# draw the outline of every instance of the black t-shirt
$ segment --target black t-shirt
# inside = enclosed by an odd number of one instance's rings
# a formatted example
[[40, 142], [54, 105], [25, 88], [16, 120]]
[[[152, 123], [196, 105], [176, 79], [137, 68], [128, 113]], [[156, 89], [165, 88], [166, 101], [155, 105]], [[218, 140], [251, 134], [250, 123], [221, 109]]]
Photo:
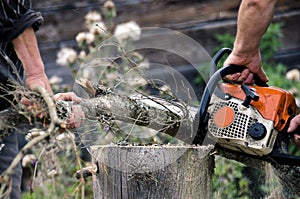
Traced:
[[[36, 30], [38, 30], [39, 26], [43, 23], [43, 19], [40, 13], [35, 11], [31, 10], [31, 0], [1, 0], [0, 3], [0, 81], [1, 87], [5, 87], [9, 90], [13, 89], [10, 85], [15, 81], [19, 83], [23, 83], [23, 69], [21, 61], [18, 58], [15, 52], [11, 41], [18, 37], [18, 36], [24, 32], [27, 28], [32, 27]], [[10, 103], [6, 100], [1, 97], [0, 100], [0, 111], [8, 107]], [[0, 89], [0, 95], [5, 95], [6, 93], [5, 89]], [[12, 97], [8, 97], [9, 100]]]

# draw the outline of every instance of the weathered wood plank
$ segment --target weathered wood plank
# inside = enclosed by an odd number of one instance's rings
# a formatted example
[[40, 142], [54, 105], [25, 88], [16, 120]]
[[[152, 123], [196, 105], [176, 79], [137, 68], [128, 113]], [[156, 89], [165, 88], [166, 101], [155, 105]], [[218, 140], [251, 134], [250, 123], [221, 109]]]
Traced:
[[[199, 42], [211, 55], [218, 44], [215, 38], [216, 34], [228, 32], [235, 34], [236, 28], [236, 17], [238, 8], [240, 1], [221, 0], [204, 1], [188, 0], [190, 1], [176, 0], [115, 0], [117, 11], [117, 23], [134, 20], [142, 27], [147, 27], [151, 26], [168, 28], [182, 32]], [[55, 63], [57, 52], [63, 46], [67, 46], [76, 47], [75, 37], [79, 31], [85, 31], [84, 22], [84, 17], [87, 12], [93, 10], [100, 10], [105, 0], [92, 0], [86, 1], [74, 0], [55, 0], [51, 1], [41, 0], [33, 0], [33, 7], [43, 13], [45, 19], [45, 23], [37, 33], [38, 38], [43, 59], [46, 65], [46, 69], [50, 77], [54, 75], [56, 70], [51, 70], [52, 67], [59, 68]], [[278, 52], [276, 60], [295, 68], [299, 62], [299, 57], [300, 41], [298, 24], [300, 17], [300, 1], [296, 0], [279, 0], [276, 9], [276, 14], [273, 21], [278, 21], [283, 23], [283, 46]], [[168, 62], [173, 66], [180, 65], [175, 59], [174, 62]], [[73, 78], [68, 74], [69, 79]], [[66, 82], [73, 82], [70, 79]]]
[[[225, 30], [235, 32], [235, 22], [237, 11], [239, 5], [238, 1], [186, 1], [157, 1], [152, 0], [142, 1], [128, 1], [115, 1], [118, 12], [117, 22], [122, 22], [130, 20], [135, 20], [142, 26], [153, 26], [166, 27], [186, 32], [197, 40], [202, 40], [204, 44], [211, 40], [214, 32], [220, 33]], [[77, 33], [84, 30], [84, 15], [91, 10], [101, 10], [100, 6], [102, 5], [103, 1], [56, 1], [52, 2], [46, 1], [34, 1], [33, 6], [42, 12], [45, 18], [45, 24], [37, 34], [41, 43], [48, 42], [57, 42], [73, 40]], [[299, 21], [299, 11], [300, 5], [299, 1], [291, 1], [281, 0], [277, 6], [277, 15], [276, 20], [286, 22], [284, 32], [287, 38], [284, 42], [285, 45], [299, 45], [299, 38], [294, 33], [297, 26], [293, 25]], [[205, 34], [204, 30], [210, 31], [211, 34]]]
[[[192, 0], [188, 1], [176, 0], [168, 0], [164, 1], [152, 0], [125, 0], [115, 0], [117, 11], [117, 23], [130, 20], [134, 20], [142, 26], [146, 27], [153, 26], [174, 28], [180, 30], [185, 30], [192, 26], [194, 30], [199, 25], [204, 22], [208, 22], [227, 19], [236, 17], [239, 4], [239, 1], [232, 1], [228, 0], [222, 1], [215, 0], [211, 1], [196, 1]], [[101, 11], [101, 6], [104, 1], [59, 1], [40, 1], [34, 0], [33, 4], [36, 9], [42, 12], [45, 18], [45, 26], [40, 30], [46, 29], [37, 34], [41, 37], [40, 41], [45, 42], [67, 40], [72, 40], [78, 32], [84, 30], [84, 15], [91, 10], [97, 10]], [[280, 0], [277, 6], [277, 13], [281, 13], [300, 8], [300, 2], [295, 0]]]

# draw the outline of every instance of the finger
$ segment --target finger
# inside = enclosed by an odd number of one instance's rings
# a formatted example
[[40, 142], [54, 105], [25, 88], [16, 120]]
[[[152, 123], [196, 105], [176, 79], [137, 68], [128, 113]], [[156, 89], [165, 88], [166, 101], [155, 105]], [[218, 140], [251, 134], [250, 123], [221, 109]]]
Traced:
[[56, 93], [58, 94], [53, 95], [53, 100], [55, 101], [60, 100], [61, 96], [61, 93]]
[[227, 75], [225, 78], [231, 81], [240, 82], [244, 82], [246, 79], [248, 84], [249, 83], [252, 81], [252, 77], [254, 76], [250, 76], [249, 78], [250, 73], [251, 74], [249, 70], [248, 69], [244, 69], [242, 73], [236, 73], [231, 75]]
[[69, 118], [67, 122], [67, 128], [77, 128], [81, 126], [82, 122], [85, 117], [85, 115], [80, 106], [75, 106], [77, 105], [73, 106], [72, 107], [72, 113], [71, 113]]
[[296, 127], [300, 126], [300, 115], [298, 115], [294, 117], [290, 122], [289, 128], [288, 128], [287, 132], [293, 132], [298, 128]]
[[247, 69], [243, 70], [239, 78], [238, 79], [239, 82], [244, 82], [248, 77], [250, 73], [251, 72]]
[[258, 76], [262, 81], [267, 82], [268, 82], [269, 79], [268, 78], [264, 70], [261, 68], [257, 73]]
[[70, 115], [68, 120], [67, 121], [66, 125], [67, 129], [71, 129], [75, 128], [74, 119], [74, 115], [73, 111]]
[[75, 115], [73, 112], [70, 116], [70, 117], [67, 122], [67, 129], [71, 129], [78, 128], [81, 126], [83, 120], [81, 119], [83, 118], [79, 118], [76, 116]]
[[73, 97], [74, 99], [76, 96], [73, 92], [69, 92], [67, 93], [61, 93], [60, 98], [62, 99], [60, 100], [70, 101], [74, 101]]
[[80, 106], [73, 106], [74, 118], [74, 123], [76, 128], [80, 127], [85, 117], [85, 115]]
[[254, 82], [253, 75], [252, 73], [249, 73], [248, 78], [247, 76], [243, 82], [244, 83], [249, 85], [253, 85], [255, 81]]
[[82, 99], [76, 95], [76, 94], [72, 92], [72, 101], [73, 101], [77, 103], [83, 102], [82, 101]]
[[294, 134], [293, 137], [293, 141], [296, 145], [300, 146], [300, 135]]
[[241, 73], [236, 73], [231, 76], [233, 82], [234, 81], [238, 81], [241, 76]]
[[294, 132], [296, 130], [297, 126], [296, 124], [291, 123], [287, 131], [288, 132]]
[[33, 102], [30, 100], [24, 97], [23, 97], [20, 102], [24, 105], [26, 106], [30, 106], [33, 105]]
[[238, 81], [238, 80], [241, 75], [241, 73], [234, 73], [236, 74], [227, 75], [223, 78], [230, 81]]
[[54, 95], [53, 98], [55, 101], [60, 100], [69, 101], [73, 101], [77, 103], [79, 103], [83, 100], [77, 96], [74, 92], [69, 92], [67, 93], [59, 93]]

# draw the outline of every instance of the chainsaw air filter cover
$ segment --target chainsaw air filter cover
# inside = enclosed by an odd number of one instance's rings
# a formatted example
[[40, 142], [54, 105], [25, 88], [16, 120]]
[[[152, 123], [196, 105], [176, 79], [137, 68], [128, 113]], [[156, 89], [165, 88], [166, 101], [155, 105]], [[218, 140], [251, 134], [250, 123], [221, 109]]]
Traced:
[[269, 120], [264, 119], [258, 111], [254, 107], [250, 106], [248, 108], [242, 105], [243, 101], [239, 99], [233, 97], [228, 100], [224, 100], [220, 98], [213, 94], [211, 101], [212, 102], [208, 110], [209, 115], [208, 130], [211, 136], [218, 139], [217, 143], [221, 146], [233, 150], [250, 154], [263, 156], [271, 152], [277, 136], [277, 132], [274, 128], [274, 122]]

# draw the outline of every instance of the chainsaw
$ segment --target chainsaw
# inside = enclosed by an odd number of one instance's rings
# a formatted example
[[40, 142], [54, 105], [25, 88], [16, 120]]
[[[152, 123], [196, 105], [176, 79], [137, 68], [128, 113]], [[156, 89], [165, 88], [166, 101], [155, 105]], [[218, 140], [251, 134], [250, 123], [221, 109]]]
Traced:
[[[254, 75], [255, 85], [253, 86], [226, 81], [224, 76], [244, 71], [245, 66], [231, 65], [217, 70], [217, 65], [220, 59], [226, 54], [230, 54], [231, 50], [227, 48], [223, 48], [213, 57], [211, 65], [210, 78], [203, 93], [199, 109], [200, 129], [194, 143], [202, 141], [204, 137], [216, 141], [216, 146], [234, 153], [238, 153], [245, 154], [252, 157], [275, 162], [282, 164], [295, 165], [300, 165], [300, 157], [288, 154], [286, 148], [292, 134], [287, 132], [290, 121], [297, 113], [297, 106], [293, 95], [287, 91], [283, 89], [270, 86], [260, 80], [258, 76]], [[300, 133], [299, 128], [296, 132]]]

